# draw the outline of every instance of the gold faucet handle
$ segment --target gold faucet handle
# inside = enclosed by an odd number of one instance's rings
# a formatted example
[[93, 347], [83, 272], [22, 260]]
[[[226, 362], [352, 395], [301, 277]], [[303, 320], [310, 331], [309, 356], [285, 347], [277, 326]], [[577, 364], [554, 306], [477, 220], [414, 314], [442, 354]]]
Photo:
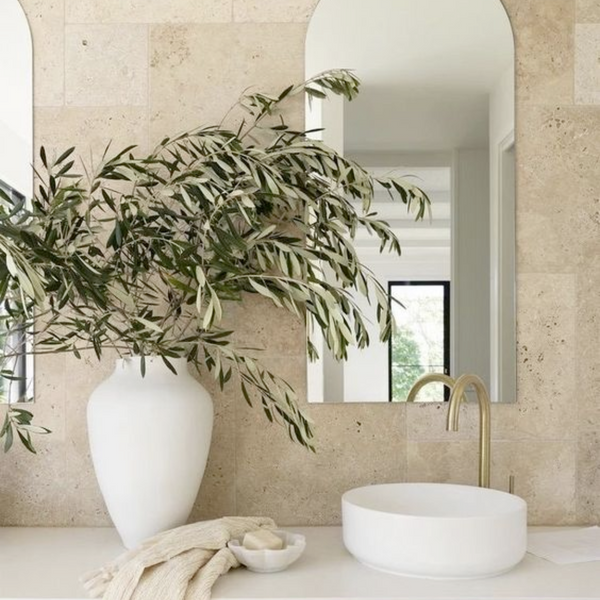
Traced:
[[515, 477], [512, 473], [509, 477], [509, 483], [508, 490], [510, 494], [514, 494], [515, 492]]

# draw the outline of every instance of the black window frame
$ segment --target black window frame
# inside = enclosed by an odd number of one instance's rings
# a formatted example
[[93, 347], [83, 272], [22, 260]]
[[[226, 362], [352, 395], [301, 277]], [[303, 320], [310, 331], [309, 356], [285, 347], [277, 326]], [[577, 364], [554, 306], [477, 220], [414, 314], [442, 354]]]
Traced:
[[[451, 287], [450, 289], [451, 282], [446, 280], [392, 280], [388, 282], [387, 288], [390, 304], [393, 302], [392, 297], [392, 291], [394, 287], [407, 286], [437, 286], [442, 287], [443, 291], [444, 334], [444, 374], [450, 375], [451, 347], [451, 303], [450, 299]], [[393, 402], [392, 383], [392, 352], [393, 336], [391, 336], [388, 342], [388, 402]], [[449, 401], [449, 391], [445, 386], [444, 391], [444, 401]]]

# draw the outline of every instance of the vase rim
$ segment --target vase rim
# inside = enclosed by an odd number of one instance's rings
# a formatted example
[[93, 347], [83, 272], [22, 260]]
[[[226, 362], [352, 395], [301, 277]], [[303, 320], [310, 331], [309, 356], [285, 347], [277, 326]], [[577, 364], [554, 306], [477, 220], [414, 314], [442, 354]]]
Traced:
[[[140, 366], [142, 357], [138, 355], [124, 357], [117, 358], [115, 362], [116, 367], [136, 366]], [[163, 360], [162, 356], [157, 355], [145, 356], [147, 366], [159, 366], [169, 369]], [[186, 366], [188, 361], [185, 357], [181, 357], [177, 358], [168, 358], [168, 360], [173, 366], [177, 367]]]

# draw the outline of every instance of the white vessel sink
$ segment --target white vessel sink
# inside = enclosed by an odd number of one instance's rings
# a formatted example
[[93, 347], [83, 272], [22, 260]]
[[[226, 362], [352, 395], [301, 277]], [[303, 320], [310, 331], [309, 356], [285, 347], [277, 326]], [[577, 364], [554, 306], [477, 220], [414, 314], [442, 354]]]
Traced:
[[366, 565], [376, 569], [402, 575], [441, 579], [469, 579], [493, 576], [510, 570], [522, 560], [527, 549], [526, 502], [517, 496], [494, 490], [459, 485], [406, 483], [378, 485], [357, 488], [345, 493], [342, 499], [343, 533], [345, 546], [353, 556]]

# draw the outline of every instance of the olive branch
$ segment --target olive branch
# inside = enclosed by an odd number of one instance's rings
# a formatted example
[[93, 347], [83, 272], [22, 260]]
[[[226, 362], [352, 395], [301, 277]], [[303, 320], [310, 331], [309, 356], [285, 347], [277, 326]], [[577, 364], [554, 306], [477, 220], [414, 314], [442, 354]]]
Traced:
[[[312, 321], [322, 330], [327, 346], [338, 360], [346, 359], [350, 345], [365, 347], [370, 343], [365, 318], [356, 301], [358, 295], [374, 303], [382, 342], [391, 339], [393, 320], [388, 294], [367, 267], [359, 261], [353, 242], [360, 227], [379, 239], [380, 250], [400, 255], [400, 244], [390, 227], [371, 210], [375, 184], [381, 185], [420, 220], [429, 208], [429, 199], [421, 189], [398, 178], [375, 178], [359, 165], [287, 124], [282, 112], [290, 98], [303, 94], [319, 99], [331, 92], [352, 100], [359, 91], [359, 81], [350, 70], [334, 70], [282, 91], [278, 96], [247, 92], [238, 104], [248, 115], [236, 130], [215, 126], [199, 128], [161, 141], [149, 155], [138, 156], [133, 146], [111, 155], [108, 147], [98, 165], [80, 167], [73, 147], [51, 161], [43, 147], [36, 191], [30, 205], [17, 204], [0, 191], [0, 292], [8, 329], [27, 326], [33, 333], [36, 354], [68, 352], [79, 358], [84, 350], [93, 350], [99, 360], [108, 348], [123, 356], [140, 355], [143, 372], [146, 356], [158, 355], [174, 371], [171, 359], [184, 357], [202, 373], [211, 373], [221, 387], [236, 385], [249, 405], [259, 404], [269, 420], [285, 425], [292, 440], [313, 449], [313, 425], [290, 385], [262, 365], [255, 350], [235, 347], [231, 332], [223, 324], [230, 306], [250, 294], [266, 297], [277, 307]], [[30, 433], [48, 432], [32, 425], [30, 413], [10, 405], [0, 436], [9, 448], [15, 435], [32, 451]], [[319, 350], [308, 341], [308, 354], [316, 360]], [[8, 352], [3, 353], [3, 365], [14, 357]]]

